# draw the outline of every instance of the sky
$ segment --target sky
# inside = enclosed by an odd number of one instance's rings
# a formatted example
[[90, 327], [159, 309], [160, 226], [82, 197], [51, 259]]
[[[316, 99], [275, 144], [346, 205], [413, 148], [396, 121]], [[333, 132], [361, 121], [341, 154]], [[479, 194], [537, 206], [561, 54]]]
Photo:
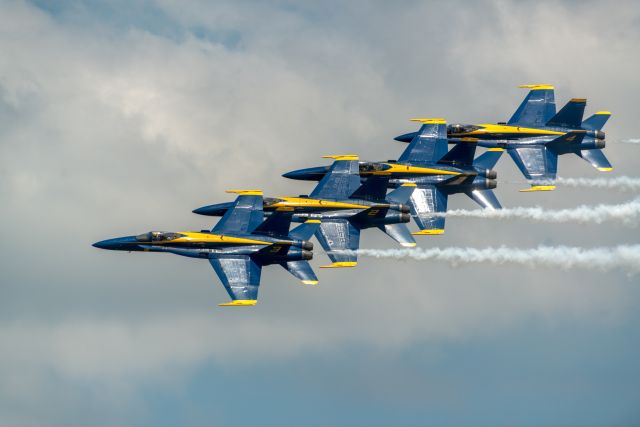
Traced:
[[[322, 155], [355, 153], [368, 160], [396, 159], [404, 146], [392, 137], [416, 129], [411, 117], [443, 117], [452, 122], [498, 122], [509, 118], [525, 94], [518, 84], [554, 83], [559, 107], [572, 97], [588, 97], [587, 114], [606, 109], [614, 114], [607, 125], [607, 155], [615, 168], [608, 176], [638, 176], [640, 146], [619, 141], [640, 136], [637, 111], [640, 28], [640, 6], [635, 2], [560, 1], [306, 2], [282, 1], [0, 1], [0, 217], [3, 225], [0, 257], [0, 426], [195, 426], [392, 425], [622, 427], [640, 424], [639, 277], [622, 270], [602, 271], [485, 264], [464, 265], [362, 258], [356, 269], [319, 271], [319, 286], [302, 286], [282, 269], [264, 269], [258, 305], [248, 310], [218, 308], [228, 297], [207, 262], [174, 256], [109, 252], [90, 247], [96, 240], [157, 230], [198, 230], [212, 227], [212, 218], [191, 214], [195, 207], [234, 199], [225, 189], [260, 187], [270, 196], [309, 193], [313, 184], [280, 178], [285, 171], [323, 164]], [[554, 224], [449, 217], [445, 235], [420, 238], [420, 247], [535, 247], [541, 244], [595, 247], [639, 243], [639, 229], [617, 222], [598, 224]], [[616, 191], [558, 187], [555, 192], [519, 193], [526, 185], [509, 157], [498, 162], [500, 184], [496, 192], [504, 206], [539, 206], [549, 209], [570, 208], [580, 204], [623, 203], [638, 195]], [[560, 176], [593, 178], [604, 176], [576, 156], [560, 158]], [[362, 248], [394, 248], [394, 241], [374, 231], [363, 233]], [[470, 198], [451, 197], [449, 208], [475, 208]], [[317, 267], [328, 262], [320, 250], [311, 264]]]

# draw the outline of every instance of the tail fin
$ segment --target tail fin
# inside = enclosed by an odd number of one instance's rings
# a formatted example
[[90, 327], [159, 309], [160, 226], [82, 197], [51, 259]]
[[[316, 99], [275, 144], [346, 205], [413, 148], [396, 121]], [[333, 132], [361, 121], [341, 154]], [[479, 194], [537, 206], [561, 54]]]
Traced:
[[556, 111], [554, 95], [554, 86], [544, 84], [542, 85], [522, 85], [521, 88], [529, 88], [530, 91], [508, 122], [507, 125], [515, 125], [523, 127], [542, 127], [555, 115]]
[[320, 225], [321, 221], [316, 219], [311, 219], [297, 227], [289, 233], [289, 237], [294, 240], [309, 240], [311, 237], [317, 230]]
[[422, 163], [435, 162], [447, 153], [448, 147], [448, 143], [446, 131], [446, 120], [442, 119], [412, 119], [412, 121], [417, 121], [423, 123], [420, 129], [414, 137], [409, 145], [398, 159], [399, 162]]
[[469, 141], [459, 142], [438, 161], [439, 164], [446, 164], [468, 166], [472, 165], [477, 145], [475, 141]]
[[601, 130], [604, 126], [610, 117], [611, 113], [607, 111], [600, 111], [589, 117], [589, 118], [582, 122], [581, 127], [586, 130]]
[[473, 165], [478, 169], [484, 169], [486, 170], [493, 169], [505, 150], [502, 148], [490, 148], [484, 153], [478, 157], [473, 161]]
[[415, 247], [416, 243], [411, 233], [405, 224], [401, 223], [391, 224], [380, 225], [378, 228], [400, 244], [401, 246], [406, 247]]
[[574, 129], [578, 129], [580, 128], [586, 104], [586, 99], [580, 98], [573, 98], [550, 120], [545, 125], [549, 127], [556, 127]]
[[363, 184], [354, 191], [349, 197], [351, 199], [360, 199], [375, 202], [380, 202], [385, 200], [387, 190], [389, 181], [389, 176], [369, 176]]
[[602, 172], [608, 172], [613, 170], [613, 168], [601, 149], [593, 149], [589, 150], [581, 150], [580, 153], [576, 153], [580, 157], [588, 162], [597, 169]]
[[303, 284], [314, 285], [318, 284], [318, 279], [310, 265], [307, 261], [303, 260], [297, 261], [289, 261], [280, 265], [294, 276], [300, 280]]
[[392, 203], [406, 204], [411, 196], [416, 187], [416, 183], [405, 183], [393, 191], [386, 196], [386, 200]]

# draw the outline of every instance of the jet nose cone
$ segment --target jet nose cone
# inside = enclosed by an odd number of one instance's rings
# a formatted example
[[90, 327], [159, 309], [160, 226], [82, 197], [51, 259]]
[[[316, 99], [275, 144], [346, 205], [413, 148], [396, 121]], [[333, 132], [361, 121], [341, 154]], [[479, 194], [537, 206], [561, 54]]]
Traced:
[[109, 249], [109, 240], [102, 240], [104, 241], [100, 241], [93, 244], [92, 246], [101, 249]]

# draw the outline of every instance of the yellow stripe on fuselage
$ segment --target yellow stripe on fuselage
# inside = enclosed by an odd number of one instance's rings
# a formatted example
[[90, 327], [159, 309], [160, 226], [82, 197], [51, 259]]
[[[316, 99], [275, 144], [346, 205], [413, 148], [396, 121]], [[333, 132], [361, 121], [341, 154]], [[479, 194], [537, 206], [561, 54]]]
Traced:
[[274, 242], [269, 242], [260, 240], [228, 236], [216, 234], [193, 232], [178, 232], [186, 237], [180, 237], [176, 239], [165, 241], [155, 242], [158, 243], [212, 243], [233, 244], [266, 245], [270, 245]]
[[371, 206], [366, 205], [319, 199], [308, 198], [288, 197], [279, 197], [277, 202], [267, 206], [267, 208], [284, 208], [307, 207], [331, 208], [340, 209], [367, 209]]
[[490, 134], [506, 134], [521, 135], [525, 134], [538, 135], [563, 135], [567, 132], [556, 131], [541, 129], [521, 127], [507, 125], [485, 124], [478, 124], [482, 128], [472, 131], [458, 134], [454, 134], [451, 136], [468, 136]]
[[405, 165], [405, 164], [385, 163], [383, 164], [390, 167], [386, 169], [378, 171], [364, 172], [360, 172], [360, 175], [389, 175], [398, 173], [407, 174], [419, 174], [442, 175], [460, 175], [461, 172], [432, 168], [421, 167]]

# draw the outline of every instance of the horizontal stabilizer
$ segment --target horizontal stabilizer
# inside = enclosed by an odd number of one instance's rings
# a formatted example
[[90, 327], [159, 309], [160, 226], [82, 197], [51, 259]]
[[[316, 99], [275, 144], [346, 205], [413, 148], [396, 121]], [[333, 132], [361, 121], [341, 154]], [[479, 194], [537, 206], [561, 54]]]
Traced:
[[556, 127], [572, 129], [576, 129], [580, 128], [586, 104], [586, 99], [580, 98], [573, 98], [550, 120], [546, 124], [547, 127]]
[[607, 111], [598, 112], [591, 116], [583, 122], [582, 121], [581, 127], [586, 130], [601, 130], [604, 126], [610, 117], [611, 113]]
[[486, 189], [482, 190], [476, 189], [465, 193], [478, 204], [486, 209], [492, 210], [503, 209], [495, 194], [491, 189]]
[[604, 172], [608, 172], [613, 170], [613, 168], [601, 149], [592, 149], [590, 150], [582, 150], [578, 155], [600, 171]]
[[280, 265], [304, 284], [314, 285], [318, 283], [318, 280], [313, 270], [308, 262], [304, 260], [300, 260], [296, 261], [289, 261]]
[[415, 239], [414, 239], [406, 225], [401, 223], [391, 224], [380, 225], [378, 228], [400, 244], [401, 246], [406, 247], [415, 247], [416, 245]]

